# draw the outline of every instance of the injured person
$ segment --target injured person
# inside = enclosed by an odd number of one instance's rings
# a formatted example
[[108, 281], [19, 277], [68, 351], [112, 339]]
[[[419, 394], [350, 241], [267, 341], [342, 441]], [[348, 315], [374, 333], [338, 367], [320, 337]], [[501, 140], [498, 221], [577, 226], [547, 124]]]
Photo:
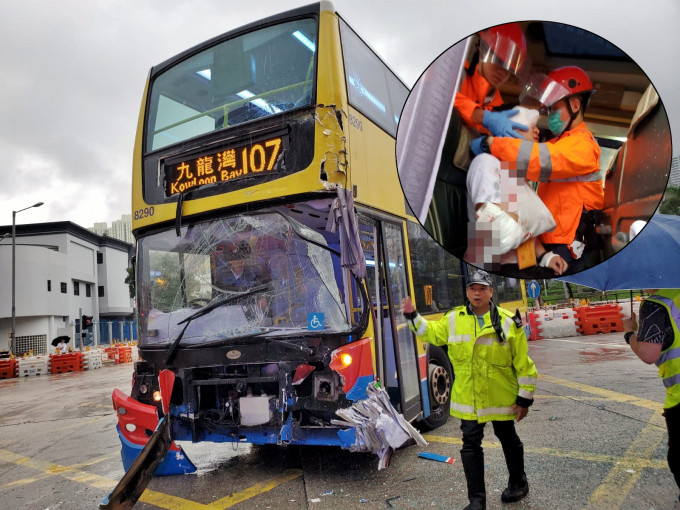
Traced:
[[[487, 153], [483, 153], [473, 159], [467, 174], [468, 247], [464, 259], [472, 265], [508, 276], [547, 278], [562, 274], [567, 268], [567, 264], [562, 257], [546, 250], [537, 238], [542, 233], [552, 231], [556, 224], [550, 212], [526, 180], [517, 176], [517, 169]], [[516, 107], [518, 113], [512, 117], [513, 121], [529, 126], [529, 131], [516, 131], [532, 143], [538, 141], [539, 131], [536, 125], [540, 112], [524, 107]]]

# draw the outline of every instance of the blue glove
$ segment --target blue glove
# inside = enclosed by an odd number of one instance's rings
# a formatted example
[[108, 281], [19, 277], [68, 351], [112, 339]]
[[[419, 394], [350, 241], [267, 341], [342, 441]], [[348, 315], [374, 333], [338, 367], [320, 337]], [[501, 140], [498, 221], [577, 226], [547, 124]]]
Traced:
[[486, 137], [487, 136], [482, 136], [478, 138], [473, 140], [470, 144], [470, 149], [473, 153], [476, 156], [481, 154], [484, 152], [481, 147], [482, 139], [483, 141]]
[[483, 118], [483, 124], [490, 132], [494, 136], [520, 138], [522, 136], [513, 130], [516, 129], [527, 131], [528, 127], [525, 125], [510, 120], [509, 117], [511, 117], [518, 113], [518, 110], [507, 110], [498, 112], [484, 111]]

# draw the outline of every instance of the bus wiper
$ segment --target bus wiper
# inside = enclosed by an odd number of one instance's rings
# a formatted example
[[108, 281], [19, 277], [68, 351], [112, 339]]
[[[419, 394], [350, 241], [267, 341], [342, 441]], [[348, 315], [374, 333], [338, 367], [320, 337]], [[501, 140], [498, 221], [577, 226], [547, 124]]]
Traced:
[[195, 319], [205, 315], [217, 308], [228, 304], [239, 299], [256, 293], [265, 291], [270, 289], [270, 284], [264, 284], [243, 292], [218, 299], [208, 304], [191, 315], [180, 321], [176, 324], [178, 325], [186, 323], [184, 327], [169, 349], [165, 363], [167, 367], [173, 360], [178, 346], [189, 324]]

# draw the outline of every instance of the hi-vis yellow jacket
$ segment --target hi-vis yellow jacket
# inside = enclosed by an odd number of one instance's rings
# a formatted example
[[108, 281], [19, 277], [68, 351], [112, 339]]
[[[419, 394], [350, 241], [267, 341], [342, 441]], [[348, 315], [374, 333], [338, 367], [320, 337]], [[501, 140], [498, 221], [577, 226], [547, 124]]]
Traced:
[[680, 289], [658, 290], [655, 295], [648, 297], [646, 301], [652, 301], [662, 305], [666, 310], [671, 320], [674, 337], [672, 345], [667, 349], [661, 352], [660, 358], [655, 362], [659, 369], [659, 375], [663, 382], [666, 389], [666, 396], [664, 408], [668, 409], [680, 404]]
[[468, 311], [465, 305], [451, 310], [438, 321], [428, 321], [418, 314], [413, 321], [408, 321], [410, 328], [423, 340], [436, 345], [448, 345], [448, 353], [454, 372], [454, 381], [451, 396], [451, 415], [464, 420], [476, 420], [480, 422], [511, 420], [516, 418], [511, 409], [516, 402], [522, 404], [522, 399], [532, 401], [537, 377], [536, 367], [528, 355], [528, 344], [523, 328], [515, 322], [509, 311], [497, 307], [506, 341], [501, 342], [493, 327], [489, 311], [483, 316], [484, 326], [480, 328], [476, 316]]

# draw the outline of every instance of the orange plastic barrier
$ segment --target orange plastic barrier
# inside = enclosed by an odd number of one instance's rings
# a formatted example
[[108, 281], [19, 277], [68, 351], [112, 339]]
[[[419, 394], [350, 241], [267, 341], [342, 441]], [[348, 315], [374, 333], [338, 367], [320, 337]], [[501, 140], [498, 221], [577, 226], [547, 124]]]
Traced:
[[606, 305], [579, 307], [575, 308], [577, 331], [584, 335], [591, 335], [601, 333], [623, 332], [621, 305], [615, 304], [608, 304]]
[[542, 335], [542, 331], [540, 323], [540, 318], [537, 314], [533, 312], [529, 312], [528, 315], [531, 331], [530, 337], [527, 339], [531, 341], [543, 339]]
[[110, 361], [108, 362], [115, 361], [116, 357], [117, 349], [114, 345], [110, 347], [104, 348], [104, 352], [102, 354], [102, 360], [103, 362]]
[[131, 346], [124, 345], [116, 347], [115, 362], [116, 364], [121, 363], [128, 363], [132, 362], [132, 351]]
[[17, 377], [18, 371], [18, 359], [2, 359], [0, 362], [0, 379], [5, 379]]
[[59, 373], [82, 371], [84, 370], [84, 360], [82, 352], [70, 352], [72, 353], [50, 355], [50, 372], [54, 374]]

